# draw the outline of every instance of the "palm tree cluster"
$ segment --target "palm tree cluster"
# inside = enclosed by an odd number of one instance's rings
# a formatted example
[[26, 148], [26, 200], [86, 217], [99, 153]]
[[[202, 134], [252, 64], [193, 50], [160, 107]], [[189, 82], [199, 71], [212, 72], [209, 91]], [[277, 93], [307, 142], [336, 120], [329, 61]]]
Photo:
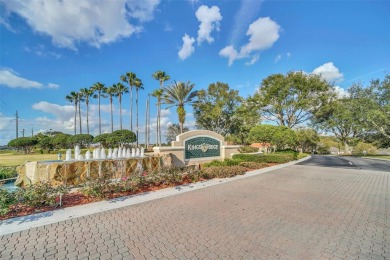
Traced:
[[[81, 88], [78, 92], [74, 91], [70, 92], [65, 98], [74, 105], [74, 134], [77, 134], [77, 114], [79, 122], [79, 133], [82, 134], [81, 103], [84, 102], [86, 106], [86, 112], [87, 134], [90, 134], [89, 121], [89, 106], [91, 98], [96, 98], [98, 101], [99, 135], [102, 135], [101, 124], [101, 98], [109, 98], [110, 105], [111, 125], [111, 132], [114, 132], [113, 115], [113, 101], [116, 97], [119, 103], [120, 121], [120, 130], [123, 130], [122, 119], [122, 98], [125, 93], [130, 93], [130, 130], [133, 131], [133, 89], [135, 89], [136, 99], [136, 122], [135, 131], [138, 145], [139, 122], [138, 103], [138, 91], [144, 89], [142, 80], [138, 78], [136, 74], [132, 72], [128, 72], [120, 76], [120, 80], [130, 86], [128, 87], [120, 82], [107, 87], [103, 84], [99, 82], [95, 83], [89, 88]], [[164, 82], [170, 79], [170, 76], [163, 71], [157, 71], [151, 75], [155, 79], [159, 81], [159, 88], [152, 92], [152, 96], [157, 97], [157, 131], [156, 144], [161, 146], [161, 104], [169, 105], [165, 109], [176, 106], [180, 125], [180, 132], [182, 133], [186, 113], [184, 107], [185, 104], [193, 103], [199, 92], [193, 91], [194, 85], [189, 82], [185, 83], [176, 81], [170, 85], [165, 87], [163, 86]], [[149, 135], [149, 130], [146, 126], [146, 134]], [[148, 118], [146, 118], [146, 125], [149, 125]], [[147, 109], [148, 110], [151, 104], [147, 104]], [[146, 111], [148, 117], [149, 111]]]

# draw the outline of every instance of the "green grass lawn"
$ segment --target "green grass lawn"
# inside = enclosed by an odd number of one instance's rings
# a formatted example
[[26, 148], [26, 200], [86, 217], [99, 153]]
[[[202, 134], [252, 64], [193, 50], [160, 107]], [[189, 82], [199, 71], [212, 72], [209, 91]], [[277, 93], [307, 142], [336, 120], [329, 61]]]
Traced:
[[27, 154], [27, 155], [20, 153], [10, 152], [8, 153], [1, 153], [0, 156], [0, 165], [3, 166], [15, 166], [24, 164], [27, 161], [38, 161], [53, 160], [57, 160], [57, 154]]

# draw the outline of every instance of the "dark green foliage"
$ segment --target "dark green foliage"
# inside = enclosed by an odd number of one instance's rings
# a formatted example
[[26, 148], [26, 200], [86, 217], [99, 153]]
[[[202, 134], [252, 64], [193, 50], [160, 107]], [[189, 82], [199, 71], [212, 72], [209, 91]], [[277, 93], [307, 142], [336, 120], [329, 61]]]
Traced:
[[242, 146], [241, 148], [240, 146], [239, 152], [242, 153], [254, 153], [259, 151], [259, 148], [257, 147], [246, 146]]
[[29, 206], [39, 207], [40, 206], [53, 206], [62, 204], [60, 200], [62, 195], [66, 194], [68, 192], [68, 188], [66, 186], [62, 186], [54, 187], [47, 183], [39, 183], [32, 185], [28, 186], [22, 189], [18, 189], [15, 193], [16, 198], [20, 203], [25, 204]]
[[109, 133], [103, 133], [103, 134], [95, 136], [93, 140], [94, 143], [99, 143], [104, 147], [108, 147], [109, 145], [108, 141], [107, 140], [110, 135]]
[[93, 136], [89, 134], [79, 134], [71, 136], [67, 139], [67, 143], [72, 146], [79, 145], [81, 149], [82, 148], [85, 148], [89, 146], [93, 141]]
[[268, 164], [266, 163], [250, 162], [241, 162], [239, 165], [246, 168], [251, 169], [258, 169], [263, 168], [268, 166]]
[[69, 145], [68, 140], [69, 136], [70, 137], [72, 136], [69, 134], [60, 133], [55, 135], [52, 140], [52, 144], [53, 144], [55, 148], [60, 149], [72, 148], [72, 145]]
[[246, 168], [241, 166], [215, 166], [211, 167], [208, 167], [202, 170], [203, 174], [202, 174], [205, 179], [218, 178], [222, 178], [233, 177], [233, 176], [245, 174], [246, 170]]
[[8, 144], [9, 147], [12, 147], [23, 150], [24, 152], [24, 153], [28, 154], [32, 151], [34, 147], [38, 142], [38, 140], [34, 137], [22, 137], [15, 139], [11, 140]]
[[294, 160], [293, 156], [292, 156], [288, 154], [236, 154], [232, 156], [234, 160], [239, 160], [247, 162], [272, 163], [285, 163]]
[[16, 167], [14, 166], [0, 166], [0, 180], [3, 179], [5, 179], [17, 177]]
[[223, 161], [218, 160], [214, 160], [208, 163], [203, 164], [203, 167], [207, 167], [222, 166], [231, 166], [240, 165], [238, 164], [242, 161], [238, 160], [235, 160], [227, 158]]
[[7, 214], [9, 211], [9, 207], [15, 203], [16, 199], [14, 193], [10, 192], [6, 191], [8, 190], [2, 189], [0, 186], [0, 216], [3, 215]]
[[289, 149], [285, 149], [283, 150], [279, 150], [274, 153], [275, 154], [289, 155], [290, 156], [294, 159], [292, 160], [296, 160], [299, 153], [300, 152], [295, 151], [297, 150]]
[[123, 146], [127, 144], [130, 144], [136, 141], [136, 137], [135, 133], [129, 130], [116, 130], [108, 136], [107, 141], [110, 145], [118, 145]]
[[285, 126], [279, 126], [269, 125], [263, 124], [265, 125], [258, 125], [254, 127], [250, 130], [248, 140], [251, 142], [266, 143], [270, 143], [275, 146], [279, 149], [283, 149], [284, 147], [289, 146], [287, 147], [295, 146], [296, 142], [296, 133], [291, 129]]

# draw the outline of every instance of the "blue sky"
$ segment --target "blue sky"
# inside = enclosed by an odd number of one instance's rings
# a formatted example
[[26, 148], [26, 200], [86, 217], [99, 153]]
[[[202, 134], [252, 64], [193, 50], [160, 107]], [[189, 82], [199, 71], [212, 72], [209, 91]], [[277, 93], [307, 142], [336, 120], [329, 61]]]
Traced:
[[[15, 138], [15, 111], [19, 113], [19, 130], [25, 129], [25, 136], [42, 131], [55, 130], [73, 134], [74, 106], [65, 100], [65, 95], [100, 82], [108, 86], [120, 81], [119, 76], [131, 70], [143, 81], [145, 90], [139, 92], [140, 142], [144, 140], [145, 109], [147, 95], [160, 86], [150, 75], [157, 70], [163, 70], [175, 81], [191, 81], [198, 89], [205, 89], [210, 84], [217, 81], [228, 83], [231, 88], [239, 90], [241, 95], [246, 97], [254, 93], [264, 78], [274, 73], [284, 73], [294, 70], [320, 74], [335, 85], [340, 94], [354, 82], [368, 84], [371, 79], [377, 78], [382, 79], [390, 70], [390, 1], [283, 1], [233, 0], [226, 1], [178, 0], [165, 1], [159, 0], [98, 0], [94, 1], [78, 0], [28, 0], [24, 1], [0, 0], [0, 146]], [[90, 101], [90, 127], [92, 135], [98, 135], [97, 99]], [[110, 132], [109, 100], [105, 98], [102, 102], [102, 130]], [[123, 123], [126, 129], [130, 127], [130, 98], [127, 94], [123, 100]], [[176, 110], [163, 110], [162, 125], [164, 130], [169, 123], [177, 123]], [[195, 125], [191, 107], [187, 107], [186, 125], [193, 129]], [[114, 130], [119, 129], [118, 101], [114, 100]], [[151, 121], [155, 126], [156, 116], [156, 101], [152, 99]], [[86, 131], [85, 106], [82, 106], [83, 130]], [[156, 139], [153, 124], [151, 141]]]

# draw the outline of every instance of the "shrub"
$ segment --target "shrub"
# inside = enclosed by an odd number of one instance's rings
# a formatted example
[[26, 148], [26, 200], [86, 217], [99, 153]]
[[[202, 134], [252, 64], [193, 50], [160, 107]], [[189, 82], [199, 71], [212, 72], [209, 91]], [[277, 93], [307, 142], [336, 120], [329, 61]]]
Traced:
[[89, 180], [85, 182], [83, 186], [80, 190], [80, 192], [87, 196], [95, 198], [103, 198], [107, 197], [106, 192], [110, 190], [109, 187], [109, 183], [110, 181], [103, 178], [99, 178], [95, 180]]
[[6, 179], [10, 178], [17, 177], [16, 167], [12, 166], [0, 166], [0, 180], [2, 179]]
[[212, 166], [214, 167], [209, 167], [202, 170], [202, 175], [205, 179], [218, 178], [224, 178], [231, 177], [244, 174], [246, 172], [246, 168], [241, 166]]
[[299, 153], [299, 152], [296, 151], [291, 149], [286, 149], [284, 150], [279, 150], [274, 153], [275, 154], [280, 154], [289, 155], [294, 159], [292, 160], [296, 160]]
[[362, 142], [360, 142], [354, 147], [353, 152], [353, 154], [358, 155], [375, 154], [377, 153], [377, 148], [371, 144]]
[[9, 212], [9, 207], [13, 204], [14, 204], [16, 200], [15, 196], [12, 192], [8, 192], [7, 190], [0, 188], [0, 216], [5, 215]]
[[232, 156], [234, 160], [240, 160], [246, 162], [271, 163], [285, 163], [293, 160], [293, 156], [292, 156], [288, 154], [236, 154]]
[[242, 153], [254, 153], [259, 151], [259, 148], [257, 147], [245, 146], [243, 146], [239, 148], [239, 152]]
[[[60, 206], [62, 202], [61, 200], [62, 196], [68, 192], [68, 188], [66, 186], [62, 186], [54, 187], [49, 184], [50, 183], [42, 182], [32, 185], [25, 187], [27, 188], [20, 189], [15, 192], [15, 195], [18, 201], [29, 206], [37, 207], [42, 206], [54, 206], [58, 203]], [[59, 198], [59, 202], [55, 201]]]
[[251, 169], [258, 169], [263, 168], [268, 166], [268, 164], [266, 163], [250, 162], [241, 162], [239, 165], [246, 168]]
[[208, 163], [203, 164], [203, 167], [208, 167], [225, 166], [234, 166], [239, 165], [242, 160], [236, 159], [231, 159], [227, 158], [223, 160], [225, 161], [214, 160]]

